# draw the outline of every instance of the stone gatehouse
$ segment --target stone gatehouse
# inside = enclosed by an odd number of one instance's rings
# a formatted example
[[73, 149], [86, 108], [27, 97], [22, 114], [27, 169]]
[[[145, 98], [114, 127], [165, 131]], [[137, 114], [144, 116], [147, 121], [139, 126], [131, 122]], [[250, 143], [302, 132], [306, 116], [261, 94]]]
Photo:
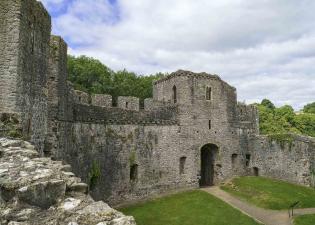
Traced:
[[117, 204], [175, 190], [186, 189], [218, 184], [234, 176], [251, 175], [258, 175], [278, 178], [305, 185], [314, 185], [314, 174], [315, 142], [313, 138], [297, 136], [292, 136], [292, 143], [281, 143], [268, 137], [259, 135], [259, 116], [255, 106], [238, 103], [236, 89], [225, 82], [218, 76], [205, 73], [196, 73], [180, 70], [153, 83], [153, 98], [144, 100], [144, 108], [140, 108], [139, 99], [126, 96], [118, 97], [117, 107], [112, 106], [112, 97], [108, 95], [90, 95], [73, 89], [71, 83], [67, 82], [67, 44], [59, 37], [51, 36], [51, 18], [41, 3], [34, 0], [0, 0], [0, 113], [15, 114], [19, 116], [23, 136], [37, 146], [40, 154], [70, 163], [76, 175], [91, 184], [91, 192], [95, 199], [103, 199], [113, 204]]

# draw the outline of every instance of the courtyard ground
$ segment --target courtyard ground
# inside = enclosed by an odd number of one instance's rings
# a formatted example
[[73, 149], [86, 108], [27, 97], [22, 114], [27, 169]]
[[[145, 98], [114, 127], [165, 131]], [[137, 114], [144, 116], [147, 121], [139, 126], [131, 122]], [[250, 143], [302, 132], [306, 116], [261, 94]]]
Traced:
[[314, 225], [315, 223], [315, 215], [305, 215], [301, 216], [298, 216], [298, 217], [294, 219], [294, 225]]
[[196, 190], [194, 191], [184, 192], [138, 204], [129, 207], [118, 209], [127, 215], [132, 215], [136, 219], [137, 225], [215, 225], [258, 225], [259, 223], [217, 198], [201, 190]]
[[221, 189], [239, 198], [247, 201], [259, 207], [267, 209], [272, 209], [276, 210], [287, 209], [292, 204], [297, 201], [300, 201], [296, 208], [311, 208], [315, 207], [315, 189], [293, 184], [287, 182], [261, 177], [238, 177], [229, 182], [221, 187]]

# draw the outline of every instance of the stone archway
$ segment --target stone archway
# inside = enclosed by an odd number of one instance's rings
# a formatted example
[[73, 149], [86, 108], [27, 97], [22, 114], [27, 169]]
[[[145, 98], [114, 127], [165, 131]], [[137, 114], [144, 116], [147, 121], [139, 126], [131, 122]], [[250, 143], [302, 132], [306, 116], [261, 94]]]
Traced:
[[202, 186], [210, 186], [214, 185], [214, 172], [215, 162], [216, 156], [218, 152], [218, 146], [217, 146], [214, 144], [205, 144], [201, 149], [201, 155], [200, 153], [201, 159], [201, 165], [200, 178], [199, 185]]

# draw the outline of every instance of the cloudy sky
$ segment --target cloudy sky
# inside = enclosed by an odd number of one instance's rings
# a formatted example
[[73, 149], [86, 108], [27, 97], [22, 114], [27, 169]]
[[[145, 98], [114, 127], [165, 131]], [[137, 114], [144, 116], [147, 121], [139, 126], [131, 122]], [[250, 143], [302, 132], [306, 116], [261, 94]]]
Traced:
[[307, 103], [315, 100], [315, 0], [309, 0], [162, 0], [41, 0], [52, 16], [53, 24], [53, 33], [60, 35], [68, 42], [70, 54], [91, 56], [100, 60], [114, 70], [126, 69], [141, 74], [151, 74], [157, 72], [171, 72], [180, 69], [218, 74], [225, 80], [237, 88], [239, 101], [245, 101], [249, 103], [260, 101], [264, 98], [268, 98], [279, 106], [286, 104], [293, 105], [297, 110]]

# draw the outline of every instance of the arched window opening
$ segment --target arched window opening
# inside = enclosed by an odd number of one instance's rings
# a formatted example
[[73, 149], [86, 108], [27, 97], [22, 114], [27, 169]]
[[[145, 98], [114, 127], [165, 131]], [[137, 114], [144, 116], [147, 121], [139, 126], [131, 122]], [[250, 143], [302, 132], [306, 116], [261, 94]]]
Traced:
[[235, 168], [236, 167], [237, 159], [238, 155], [236, 154], [232, 154], [232, 168]]
[[206, 87], [206, 100], [211, 100], [212, 98], [212, 92], [211, 87]]
[[138, 166], [137, 164], [133, 164], [132, 166], [131, 164], [130, 171], [130, 180], [132, 181], [136, 181], [138, 178]]
[[181, 157], [180, 160], [180, 164], [179, 171], [180, 169], [180, 174], [184, 174], [185, 173], [185, 169], [186, 157]]
[[176, 103], [177, 103], [177, 89], [175, 85], [173, 87], [173, 102]]
[[251, 155], [250, 154], [246, 154], [245, 159], [246, 160], [245, 163], [247, 167], [248, 167], [250, 163]]

